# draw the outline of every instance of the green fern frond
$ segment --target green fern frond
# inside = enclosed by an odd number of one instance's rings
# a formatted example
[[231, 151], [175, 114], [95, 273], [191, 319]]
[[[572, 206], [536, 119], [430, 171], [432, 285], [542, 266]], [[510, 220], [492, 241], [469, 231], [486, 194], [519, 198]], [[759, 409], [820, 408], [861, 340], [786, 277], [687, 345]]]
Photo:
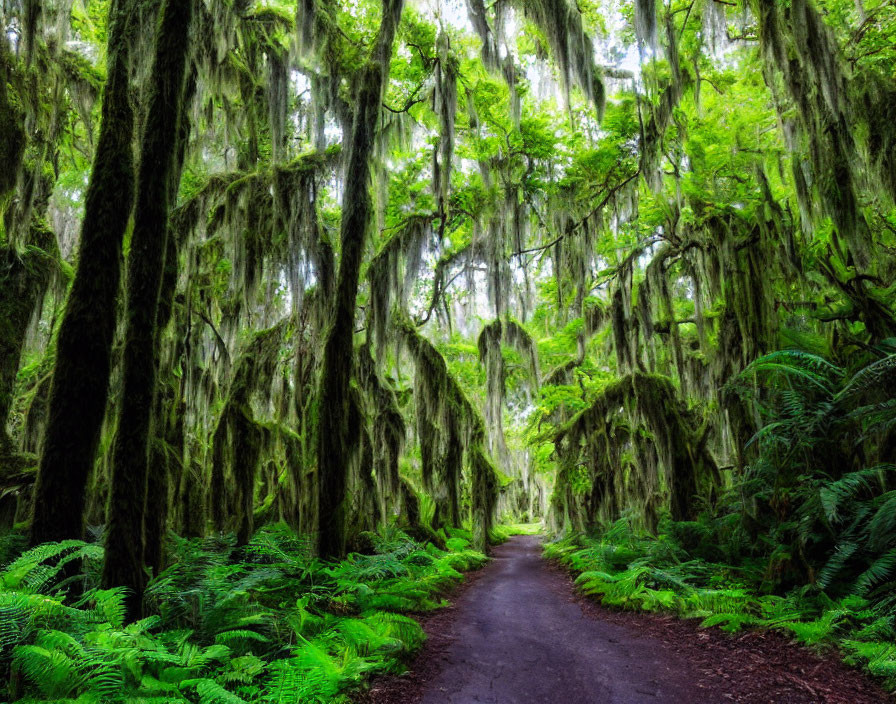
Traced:
[[893, 544], [896, 539], [896, 491], [891, 491], [881, 497], [881, 504], [869, 522], [868, 529], [869, 544], [873, 550], [882, 550]]
[[234, 683], [249, 684], [264, 674], [266, 668], [266, 664], [264, 660], [254, 655], [247, 655], [230, 659], [227, 664], [227, 667], [221, 676], [224, 681], [230, 683]]
[[62, 651], [52, 650], [35, 645], [20, 645], [15, 648], [13, 655], [13, 667], [21, 671], [27, 680], [46, 697], [52, 700], [69, 697], [82, 685], [82, 679], [77, 664]]
[[246, 641], [253, 641], [261, 643], [267, 643], [271, 640], [258, 632], [246, 629], [233, 629], [235, 630], [226, 631], [216, 634], [215, 638], [215, 642], [219, 644], [230, 645], [235, 642]]
[[866, 594], [875, 586], [891, 578], [896, 577], [896, 549], [893, 549], [876, 559], [855, 581], [854, 590], [860, 594]]
[[792, 632], [797, 639], [801, 642], [808, 645], [817, 645], [829, 639], [834, 629], [834, 623], [831, 619], [823, 618], [818, 620], [806, 621], [799, 621], [778, 623], [778, 627]]
[[818, 575], [818, 584], [823, 588], [827, 588], [831, 584], [833, 580], [846, 566], [849, 561], [856, 553], [859, 547], [857, 543], [851, 542], [845, 542], [837, 545], [836, 549]]
[[63, 542], [42, 544], [29, 550], [5, 567], [0, 574], [0, 587], [25, 591], [40, 592], [57, 581], [64, 567], [71, 562], [84, 559], [98, 560], [102, 559], [103, 551], [101, 546], [78, 540], [68, 540]]
[[841, 391], [836, 396], [836, 401], [851, 401], [871, 391], [878, 393], [883, 393], [891, 395], [896, 387], [896, 354], [892, 354], [868, 365], [855, 374]]
[[[821, 373], [806, 367], [792, 366], [790, 364], [774, 361], [768, 358], [763, 358], [753, 363], [744, 371], [743, 376], [747, 376], [751, 374], [778, 373], [795, 378], [798, 381], [807, 381], [814, 387], [826, 394], [833, 396], [835, 388], [833, 381], [839, 375], [833, 372], [829, 374]], [[834, 370], [841, 371], [831, 365], [827, 366]], [[782, 353], [776, 353], [776, 357]]]
[[229, 691], [225, 688], [213, 680], [209, 679], [186, 680], [182, 685], [195, 687], [199, 698], [200, 704], [249, 704], [245, 700]]
[[896, 465], [888, 464], [883, 464], [848, 473], [836, 481], [822, 487], [819, 492], [823, 508], [829, 521], [836, 522], [840, 519], [840, 509], [847, 502], [853, 499], [863, 492], [873, 492], [886, 485], [886, 474], [896, 471]]
[[738, 632], [744, 628], [758, 625], [762, 622], [753, 616], [743, 613], [718, 613], [707, 617], [702, 620], [700, 626], [706, 628], [717, 626], [721, 628], [724, 632], [734, 633]]

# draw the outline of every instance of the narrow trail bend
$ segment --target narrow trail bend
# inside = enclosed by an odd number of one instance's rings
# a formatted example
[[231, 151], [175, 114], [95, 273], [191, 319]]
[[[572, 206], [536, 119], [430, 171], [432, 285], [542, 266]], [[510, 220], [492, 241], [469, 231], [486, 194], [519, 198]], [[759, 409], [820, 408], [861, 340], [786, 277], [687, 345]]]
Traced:
[[769, 633], [762, 636], [764, 648], [770, 642], [795, 662], [759, 664], [750, 643], [739, 643], [737, 648], [723, 647], [735, 639], [714, 629], [700, 632], [695, 623], [646, 614], [613, 614], [577, 597], [568, 576], [542, 559], [539, 538], [520, 536], [495, 549], [492, 562], [463, 590], [450, 610], [437, 613], [424, 623], [430, 639], [407, 675], [377, 683], [361, 701], [379, 704], [542, 704], [547, 703], [580, 704], [717, 704], [725, 702], [847, 702], [853, 704], [890, 701], [879, 688], [838, 662], [820, 660], [811, 676], [821, 680], [810, 684], [804, 677], [815, 656]]

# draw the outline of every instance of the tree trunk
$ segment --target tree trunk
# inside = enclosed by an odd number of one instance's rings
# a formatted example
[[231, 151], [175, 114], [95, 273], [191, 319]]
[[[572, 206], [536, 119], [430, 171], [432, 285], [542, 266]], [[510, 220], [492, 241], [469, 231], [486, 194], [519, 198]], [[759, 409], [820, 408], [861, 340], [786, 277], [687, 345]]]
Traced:
[[168, 221], [174, 175], [181, 173], [177, 162], [190, 30], [195, 0], [167, 0], [162, 9], [156, 42], [156, 52], [147, 103], [147, 118], [142, 143], [134, 227], [128, 264], [126, 326], [123, 359], [123, 388], [120, 413], [113, 451], [113, 467], [107, 529], [103, 583], [106, 587], [125, 586], [130, 589], [129, 610], [131, 616], [138, 616], [145, 584], [143, 557], [143, 530], [149, 462], [149, 450], [159, 356], [159, 307], [169, 233]]
[[116, 326], [116, 298], [120, 288], [122, 244], [133, 206], [134, 172], [132, 142], [134, 117], [129, 94], [129, 18], [133, 13], [132, 0], [113, 0], [109, 11], [108, 70], [99, 140], [87, 192], [80, 244], [79, 263], [58, 334], [56, 361], [42, 455], [35, 487], [31, 539], [32, 544], [82, 537], [86, 483], [94, 463], [107, 400], [112, 345]]
[[388, 76], [395, 34], [404, 0], [383, 0], [383, 13], [376, 46], [360, 80], [350, 146], [342, 212], [341, 235], [342, 245], [333, 322], [326, 339], [319, 397], [318, 468], [318, 550], [322, 557], [338, 557], [344, 554], [346, 538], [345, 534], [344, 507], [349, 460], [357, 450], [359, 435], [348, 427], [350, 414], [350, 381], [353, 364], [353, 341], [356, 303], [361, 265], [372, 208], [369, 190], [370, 162], [381, 106], [383, 88]]
[[6, 431], [6, 425], [14, 397], [14, 388], [28, 327], [36, 308], [45, 294], [50, 283], [53, 267], [57, 265], [55, 253], [56, 245], [55, 236], [42, 218], [35, 218], [31, 225], [30, 245], [37, 247], [20, 255], [12, 246], [0, 248], [0, 476], [3, 476], [2, 457], [12, 453], [12, 443]]
[[[164, 395], [157, 392], [154, 413], [154, 421], [156, 445], [152, 450], [164, 463], [151, 458], [148, 476], [144, 520], [144, 563], [156, 576], [164, 567], [164, 538], [169, 518], [171, 486], [177, 487], [183, 470], [184, 456], [184, 405], [181, 381], [175, 378], [172, 368], [181, 357], [183, 347], [180, 341], [166, 371], [169, 376]], [[179, 268], [179, 243], [174, 232], [169, 230], [164, 270], [157, 316], [158, 336], [162, 335], [171, 322], [175, 311], [175, 298]], [[170, 181], [170, 198], [173, 203], [177, 198], [192, 126], [189, 107], [195, 95], [197, 84], [196, 66], [194, 61], [186, 82], [180, 115], [178, 142], [174, 173]]]

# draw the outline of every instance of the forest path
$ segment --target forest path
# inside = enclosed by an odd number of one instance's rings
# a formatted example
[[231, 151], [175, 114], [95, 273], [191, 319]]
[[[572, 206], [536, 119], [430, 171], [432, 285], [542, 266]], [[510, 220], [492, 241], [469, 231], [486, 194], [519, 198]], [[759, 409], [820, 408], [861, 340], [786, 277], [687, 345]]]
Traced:
[[473, 703], [516, 704], [556, 702], [567, 704], [632, 704], [644, 702], [693, 702], [690, 684], [696, 678], [685, 662], [660, 648], [654, 641], [638, 638], [622, 627], [589, 618], [574, 600], [561, 576], [542, 559], [539, 538], [522, 535], [497, 548], [488, 570], [457, 602], [458, 616], [451, 634], [453, 641], [444, 655], [442, 670], [426, 685], [421, 704], [469, 704]]
[[890, 701], [878, 688], [839, 662], [821, 659], [773, 634], [756, 634], [761, 642], [753, 643], [748, 637], [732, 637], [713, 629], [699, 629], [697, 623], [658, 615], [610, 612], [578, 595], [568, 575], [542, 558], [539, 537], [519, 536], [494, 549], [492, 562], [469, 580], [450, 608], [435, 612], [424, 620], [429, 640], [407, 676], [380, 681], [359, 701], [380, 704], [680, 704], [720, 704], [726, 702], [842, 702], [852, 704]]

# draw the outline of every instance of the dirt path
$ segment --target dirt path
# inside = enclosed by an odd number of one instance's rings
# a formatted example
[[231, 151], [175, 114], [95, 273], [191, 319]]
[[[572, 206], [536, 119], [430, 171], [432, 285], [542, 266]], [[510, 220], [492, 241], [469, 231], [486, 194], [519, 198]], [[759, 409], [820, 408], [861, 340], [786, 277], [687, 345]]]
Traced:
[[458, 595], [452, 608], [435, 614], [423, 623], [430, 638], [407, 676], [379, 681], [361, 701], [378, 704], [549, 704], [657, 704], [719, 704], [725, 702], [847, 703], [854, 704], [892, 701], [864, 677], [835, 661], [823, 660], [773, 634], [760, 634], [761, 643], [731, 637], [716, 630], [699, 630], [695, 622], [642, 614], [614, 614], [578, 597], [568, 576], [542, 559], [538, 538], [520, 536], [494, 550], [494, 560]]

